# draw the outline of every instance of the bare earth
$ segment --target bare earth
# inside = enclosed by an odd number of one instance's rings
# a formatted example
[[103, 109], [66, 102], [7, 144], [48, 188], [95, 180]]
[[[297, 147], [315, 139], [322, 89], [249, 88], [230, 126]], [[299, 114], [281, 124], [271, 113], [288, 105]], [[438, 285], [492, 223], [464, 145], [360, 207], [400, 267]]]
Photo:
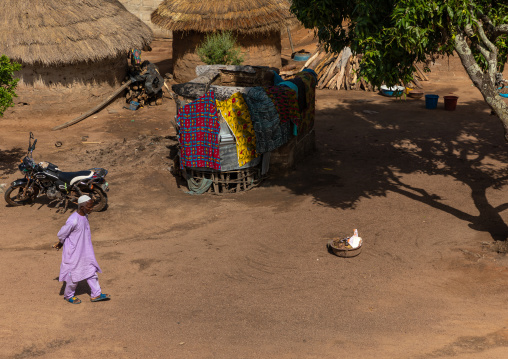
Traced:
[[[51, 249], [58, 231], [75, 207], [63, 214], [40, 198], [33, 206], [15, 207], [0, 206], [0, 314], [0, 358], [76, 358], [81, 357], [144, 358], [508, 358], [507, 279], [508, 260], [495, 240], [506, 239], [508, 232], [507, 153], [502, 128], [466, 75], [442, 71], [433, 74], [423, 90], [442, 96], [437, 110], [425, 110], [424, 100], [401, 101], [362, 91], [318, 91], [316, 121], [317, 150], [286, 177], [272, 175], [259, 187], [243, 194], [192, 196], [170, 172], [169, 148], [174, 132], [169, 121], [175, 114], [175, 102], [165, 97], [163, 105], [129, 112], [118, 103], [67, 129], [52, 133], [51, 128], [75, 117], [61, 103], [58, 116], [18, 119], [12, 111], [0, 120], [0, 183], [9, 183], [20, 176], [16, 165], [26, 150], [29, 130], [39, 139], [34, 158], [58, 164], [66, 172], [101, 166], [109, 170], [109, 209], [90, 216], [95, 252], [104, 274], [98, 275], [104, 292], [113, 296], [110, 302], [91, 303], [86, 285], [77, 290], [83, 304], [66, 304], [58, 277], [61, 253]], [[365, 242], [359, 257], [343, 259], [326, 252], [327, 240], [351, 234], [356, 227]], [[452, 93], [460, 97], [456, 112], [444, 111], [442, 97]], [[82, 145], [82, 136], [99, 143]]]

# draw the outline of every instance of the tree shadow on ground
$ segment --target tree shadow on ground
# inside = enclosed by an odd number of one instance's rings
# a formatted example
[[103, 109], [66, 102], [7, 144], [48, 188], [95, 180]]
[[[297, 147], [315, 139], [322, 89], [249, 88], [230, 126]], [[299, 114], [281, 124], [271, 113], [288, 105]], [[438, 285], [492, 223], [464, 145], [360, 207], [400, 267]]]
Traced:
[[[353, 208], [362, 199], [385, 195], [390, 192], [394, 192], [452, 215], [466, 222], [473, 229], [487, 232], [496, 240], [506, 240], [508, 236], [508, 227], [499, 214], [508, 208], [508, 202], [494, 207], [487, 198], [487, 190], [500, 190], [508, 181], [508, 170], [506, 164], [508, 160], [507, 145], [504, 141], [503, 128], [497, 117], [489, 115], [490, 111], [482, 100], [459, 104], [456, 111], [445, 111], [441, 106], [433, 110], [423, 110], [425, 100], [401, 101], [387, 98], [386, 103], [370, 103], [371, 100], [352, 100], [343, 101], [334, 107], [316, 111], [316, 133], [317, 151], [304, 159], [289, 177], [271, 179], [266, 185], [284, 186], [296, 194], [313, 196], [318, 203], [335, 208]], [[479, 214], [473, 215], [443, 202], [446, 192], [433, 192], [425, 187], [416, 187], [406, 180], [408, 174], [450, 177], [469, 187], [471, 198]]]
[[19, 160], [27, 153], [20, 148], [13, 148], [8, 150], [0, 150], [0, 174], [9, 175], [15, 173], [18, 169]]

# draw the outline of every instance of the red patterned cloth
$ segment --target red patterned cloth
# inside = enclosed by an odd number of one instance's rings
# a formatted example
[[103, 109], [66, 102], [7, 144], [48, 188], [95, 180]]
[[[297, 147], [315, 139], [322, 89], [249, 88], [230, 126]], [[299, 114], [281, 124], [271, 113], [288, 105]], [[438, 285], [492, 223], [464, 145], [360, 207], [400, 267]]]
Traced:
[[210, 168], [216, 170], [220, 170], [219, 137], [220, 125], [213, 91], [211, 91], [194, 101], [184, 106], [178, 113], [177, 118], [177, 122], [180, 127], [180, 132], [179, 136], [181, 148], [180, 155], [180, 162], [181, 168], [187, 167]]
[[288, 87], [284, 86], [273, 86], [269, 87], [264, 88], [267, 94], [270, 98], [274, 104], [276, 108], [279, 115], [280, 122], [283, 123], [290, 121], [297, 126], [300, 124], [301, 118], [298, 105], [296, 92]]

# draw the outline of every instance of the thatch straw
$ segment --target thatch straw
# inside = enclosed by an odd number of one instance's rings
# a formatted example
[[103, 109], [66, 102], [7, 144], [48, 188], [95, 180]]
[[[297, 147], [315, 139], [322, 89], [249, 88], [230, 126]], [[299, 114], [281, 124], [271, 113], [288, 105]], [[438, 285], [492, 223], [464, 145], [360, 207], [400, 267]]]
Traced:
[[201, 32], [228, 31], [243, 33], [262, 33], [284, 29], [286, 25], [295, 25], [297, 21], [294, 15], [290, 13], [290, 0], [164, 0], [151, 15], [152, 22], [161, 28], [174, 31], [197, 31]]
[[123, 5], [117, 0], [0, 0], [0, 54], [4, 54], [17, 61], [27, 64], [53, 65], [95, 61], [115, 57], [131, 48], [140, 48], [149, 43], [153, 37], [151, 29], [134, 15], [127, 11]]

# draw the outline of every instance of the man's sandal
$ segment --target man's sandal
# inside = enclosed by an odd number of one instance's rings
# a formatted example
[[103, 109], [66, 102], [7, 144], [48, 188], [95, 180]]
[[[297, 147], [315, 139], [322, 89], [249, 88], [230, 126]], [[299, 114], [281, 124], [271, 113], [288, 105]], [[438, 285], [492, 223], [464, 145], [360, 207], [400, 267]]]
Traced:
[[91, 302], [96, 302], [105, 300], [109, 300], [110, 299], [110, 295], [106, 294], [100, 294], [100, 295], [94, 298], [90, 298]]
[[74, 296], [75, 297], [72, 297], [68, 299], [63, 298], [66, 300], [66, 301], [72, 304], [80, 304], [81, 302], [82, 301], [78, 298]]

